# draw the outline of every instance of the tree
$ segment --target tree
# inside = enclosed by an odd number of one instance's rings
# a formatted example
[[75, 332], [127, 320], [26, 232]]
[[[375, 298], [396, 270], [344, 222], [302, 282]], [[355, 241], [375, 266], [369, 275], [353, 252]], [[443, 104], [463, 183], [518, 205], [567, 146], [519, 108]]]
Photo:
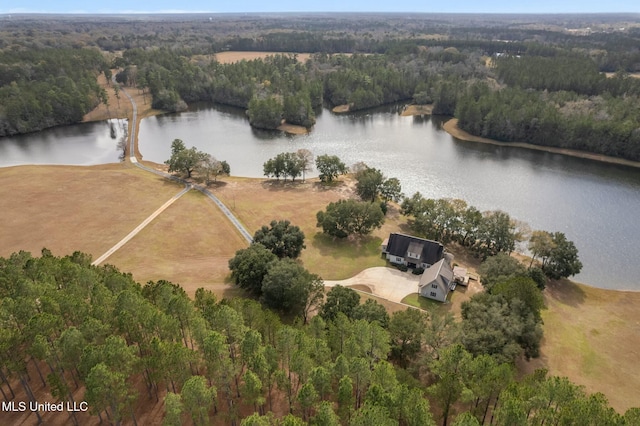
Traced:
[[479, 232], [479, 239], [482, 243], [479, 249], [481, 253], [484, 257], [496, 254], [502, 252], [509, 254], [515, 249], [515, 244], [517, 240], [516, 229], [515, 223], [513, 222], [508, 214], [502, 211], [489, 211], [483, 213], [483, 220]]
[[251, 126], [261, 129], [273, 130], [280, 126], [281, 124], [283, 113], [283, 107], [280, 101], [272, 96], [262, 99], [255, 97], [249, 102], [247, 113], [249, 117], [249, 121]]
[[533, 231], [531, 236], [529, 240], [528, 248], [532, 254], [530, 263], [529, 268], [531, 268], [536, 257], [540, 257], [543, 265], [545, 264], [547, 260], [551, 253], [551, 251], [554, 247], [553, 238], [552, 234], [546, 231], [541, 231]]
[[443, 350], [439, 359], [433, 362], [431, 370], [437, 379], [436, 383], [432, 385], [428, 388], [428, 392], [438, 403], [442, 411], [443, 426], [446, 426], [452, 407], [461, 397], [465, 388], [463, 380], [466, 375], [466, 369], [472, 359], [471, 354], [464, 349], [461, 345], [455, 344]]
[[308, 169], [308, 161], [300, 157], [297, 153], [286, 152], [279, 154], [275, 157], [266, 161], [263, 166], [264, 175], [268, 177], [272, 176], [279, 180], [280, 176], [284, 176], [285, 182], [287, 176], [291, 176], [293, 182], [295, 178], [302, 175], [305, 167]]
[[528, 358], [538, 356], [540, 341], [542, 337], [541, 323], [535, 312], [531, 311], [518, 297], [508, 300], [501, 295], [485, 294], [476, 295], [462, 304], [462, 329], [461, 340], [467, 350], [476, 356], [483, 354], [494, 356], [498, 361], [511, 363], [524, 351], [524, 355]]
[[451, 312], [441, 313], [432, 312], [423, 333], [423, 340], [425, 344], [425, 351], [423, 352], [428, 362], [434, 359], [439, 359], [441, 350], [458, 341], [459, 331], [458, 324]]
[[415, 358], [420, 351], [422, 344], [422, 336], [423, 332], [426, 327], [427, 315], [419, 309], [407, 309], [406, 310], [394, 312], [389, 323], [389, 331], [391, 339], [391, 353], [394, 358], [398, 360], [400, 366], [406, 368], [410, 362]]
[[297, 399], [300, 406], [302, 410], [304, 420], [307, 422], [310, 416], [311, 409], [317, 402], [319, 398], [318, 394], [314, 387], [312, 383], [306, 382], [300, 389], [297, 395]]
[[252, 243], [248, 248], [244, 249], [238, 250], [233, 258], [229, 260], [229, 268], [231, 271], [231, 276], [236, 285], [250, 292], [256, 296], [262, 295], [262, 284], [265, 276], [271, 263], [277, 260], [277, 256], [261, 244], [257, 243]]
[[340, 312], [344, 314], [349, 318], [353, 318], [354, 309], [360, 304], [360, 295], [355, 291], [353, 289], [337, 285], [330, 290], [327, 294], [325, 303], [321, 307], [319, 315], [327, 321], [333, 320], [337, 315]]
[[384, 407], [375, 405], [365, 404], [363, 407], [356, 411], [353, 417], [349, 423], [349, 426], [368, 426], [372, 425], [381, 426], [395, 426], [399, 423], [391, 418], [388, 410]]
[[367, 167], [367, 168], [355, 174], [356, 184], [356, 192], [360, 197], [361, 199], [370, 201], [373, 203], [380, 192], [384, 181], [385, 181], [385, 177], [379, 169]]
[[329, 183], [331, 182], [339, 176], [347, 173], [347, 168], [345, 164], [336, 156], [330, 156], [326, 154], [316, 157], [316, 167], [319, 172], [319, 177], [322, 182]]
[[381, 227], [384, 221], [384, 215], [379, 205], [366, 202], [360, 202], [353, 200], [340, 200], [337, 202], [331, 203], [326, 207], [326, 211], [319, 211], [316, 216], [317, 218], [317, 227], [321, 227], [324, 233], [337, 238], [345, 238], [351, 235], [358, 235], [362, 236], [370, 233], [373, 229]]
[[338, 403], [338, 414], [343, 421], [345, 422], [350, 418], [354, 403], [353, 386], [353, 381], [349, 376], [345, 375], [340, 378], [338, 385], [337, 401]]
[[313, 167], [313, 159], [314, 157], [312, 152], [306, 149], [298, 149], [295, 154], [299, 162], [300, 168], [302, 171], [302, 176], [303, 182], [305, 179], [305, 173], [311, 171]]
[[279, 258], [289, 257], [294, 259], [298, 257], [303, 249], [305, 248], [304, 241], [305, 236], [298, 226], [291, 225], [288, 220], [282, 220], [278, 221], [274, 220], [270, 223], [270, 227], [262, 226], [254, 235], [253, 240], [255, 244], [261, 244]]
[[126, 376], [121, 373], [111, 371], [104, 363], [99, 363], [93, 367], [85, 379], [86, 389], [85, 399], [94, 412], [107, 411], [112, 419], [116, 422], [121, 421], [124, 415], [130, 408], [134, 398], [132, 390], [126, 383]]
[[568, 277], [579, 273], [582, 268], [582, 264], [578, 258], [578, 251], [573, 242], [566, 239], [565, 233], [557, 232], [552, 235], [553, 247], [550, 252], [547, 261], [543, 266], [543, 271], [550, 277], [555, 279]]
[[304, 126], [304, 127], [309, 128], [315, 124], [315, 115], [311, 103], [310, 97], [308, 92], [304, 91], [288, 96], [284, 96], [283, 114], [286, 122], [296, 125]]
[[223, 175], [229, 176], [230, 172], [230, 168], [229, 164], [225, 161], [220, 161], [216, 159], [216, 158], [209, 154], [203, 153], [200, 162], [197, 164], [196, 169], [197, 172], [204, 177], [206, 185], [210, 185], [212, 179], [216, 183], [218, 176]]
[[380, 189], [380, 194], [384, 202], [387, 203], [390, 201], [398, 202], [405, 196], [402, 192], [402, 188], [399, 179], [394, 177], [385, 180], [382, 185]]
[[340, 422], [339, 418], [333, 410], [331, 403], [328, 401], [322, 401], [317, 408], [315, 417], [312, 418], [310, 424], [313, 426], [340, 426]]
[[302, 315], [305, 322], [311, 307], [322, 298], [324, 289], [321, 278], [316, 275], [310, 273], [299, 264], [292, 259], [286, 258], [270, 264], [263, 280], [262, 291], [262, 300], [267, 306], [280, 311], [295, 315]]
[[526, 276], [526, 269], [516, 258], [512, 257], [505, 253], [498, 253], [497, 255], [489, 257], [482, 263], [479, 269], [482, 284], [487, 289], [491, 289], [496, 283], [504, 281], [517, 276]]
[[169, 172], [179, 172], [186, 173], [188, 179], [190, 178], [192, 173], [198, 166], [204, 158], [206, 154], [199, 151], [194, 147], [187, 149], [181, 139], [175, 139], [172, 143], [172, 154], [169, 160], [165, 162], [169, 167]]
[[353, 309], [353, 319], [358, 319], [365, 320], [368, 322], [376, 322], [383, 328], [387, 328], [389, 323], [389, 316], [384, 306], [372, 299], [367, 299], [364, 304], [360, 304]]
[[481, 424], [475, 416], [469, 412], [464, 412], [457, 416], [453, 424], [453, 426], [481, 426]]
[[540, 312], [544, 307], [544, 300], [541, 292], [538, 288], [536, 283], [530, 278], [523, 276], [518, 276], [498, 283], [492, 287], [491, 292], [493, 294], [504, 296], [507, 300], [516, 299], [521, 300], [530, 311], [533, 312], [537, 319], [540, 319]]
[[181, 401], [181, 395], [170, 392], [168, 392], [165, 398], [165, 416], [163, 420], [163, 426], [181, 426], [183, 423], [181, 417], [183, 410], [183, 405]]
[[184, 383], [181, 394], [185, 410], [190, 412], [194, 425], [206, 425], [210, 424], [209, 411], [213, 404], [216, 394], [216, 388], [207, 386], [207, 380], [201, 376], [193, 376]]
[[286, 180], [284, 158], [281, 156], [277, 156], [266, 161], [263, 165], [263, 171], [265, 176], [270, 177], [274, 177], [279, 181], [280, 176], [284, 176]]
[[248, 403], [254, 405], [254, 412], [259, 410], [262, 414], [262, 406], [265, 400], [262, 394], [263, 394], [262, 383], [259, 377], [251, 370], [247, 370], [243, 376], [243, 384], [241, 387], [242, 391], [241, 392], [243, 399]]

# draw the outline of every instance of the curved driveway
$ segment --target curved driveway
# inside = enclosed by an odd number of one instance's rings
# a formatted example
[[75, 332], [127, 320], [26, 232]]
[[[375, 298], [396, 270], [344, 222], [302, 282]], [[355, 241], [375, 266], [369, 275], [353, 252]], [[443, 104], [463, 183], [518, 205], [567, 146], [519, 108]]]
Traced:
[[348, 286], [359, 285], [364, 285], [370, 288], [372, 294], [393, 302], [401, 303], [404, 298], [410, 294], [417, 293], [420, 276], [405, 272], [402, 272], [394, 268], [382, 267], [372, 267], [364, 270], [351, 278], [343, 280], [325, 280], [323, 284], [327, 287], [332, 287], [336, 285]]

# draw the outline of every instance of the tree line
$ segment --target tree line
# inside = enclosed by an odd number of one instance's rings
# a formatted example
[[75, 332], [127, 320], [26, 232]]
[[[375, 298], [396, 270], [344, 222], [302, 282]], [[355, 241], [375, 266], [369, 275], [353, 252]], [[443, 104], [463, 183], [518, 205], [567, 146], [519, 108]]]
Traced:
[[[219, 300], [207, 289], [198, 289], [191, 300], [179, 285], [160, 280], [141, 285], [113, 266], [91, 266], [91, 257], [78, 252], [59, 258], [44, 250], [39, 258], [22, 251], [0, 259], [0, 322], [1, 393], [5, 401], [14, 400], [20, 386], [31, 401], [39, 389], [45, 389], [58, 401], [72, 401], [74, 390], [84, 387], [89, 414], [70, 413], [70, 421], [79, 425], [90, 414], [114, 425], [140, 416], [144, 402], [164, 401], [164, 425], [180, 425], [188, 416], [195, 425], [209, 424], [214, 418], [227, 424], [260, 425], [431, 425], [438, 419], [444, 424], [512, 424], [566, 423], [631, 425], [638, 421], [639, 409], [631, 409], [623, 416], [613, 411], [602, 394], [589, 395], [581, 387], [541, 371], [516, 382], [512, 365], [488, 354], [475, 354], [459, 344], [457, 326], [450, 315], [409, 310], [388, 315], [374, 302], [359, 304], [354, 290], [334, 288], [309, 323], [283, 323], [278, 316], [252, 299]], [[505, 289], [502, 297], [508, 297], [511, 290]], [[275, 405], [276, 400], [285, 402], [283, 407]]]
[[426, 199], [417, 191], [413, 196], [404, 198], [401, 205], [401, 212], [409, 217], [409, 226], [416, 235], [445, 243], [456, 242], [470, 250], [483, 259], [503, 253], [509, 255], [515, 250], [517, 244], [527, 241], [532, 257], [530, 268], [536, 258], [540, 258], [542, 271], [548, 276], [555, 279], [568, 277], [579, 273], [582, 267], [575, 244], [560, 232], [553, 233], [538, 230], [531, 232], [527, 224], [511, 218], [509, 214], [499, 210], [482, 212], [473, 206], [468, 206], [464, 200], [454, 199]]

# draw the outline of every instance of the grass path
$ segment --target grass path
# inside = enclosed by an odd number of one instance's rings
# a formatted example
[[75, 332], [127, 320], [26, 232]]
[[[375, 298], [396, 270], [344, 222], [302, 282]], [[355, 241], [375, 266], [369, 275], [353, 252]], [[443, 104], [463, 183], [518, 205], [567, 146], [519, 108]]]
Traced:
[[187, 185], [184, 189], [170, 199], [168, 201], [155, 211], [133, 230], [101, 256], [96, 259], [91, 265], [98, 265], [102, 263], [116, 251], [123, 246], [134, 237], [152, 221], [172, 204], [192, 188]]
[[123, 247], [110, 257], [109, 262], [115, 265], [122, 270], [132, 273], [135, 280], [142, 283], [164, 279], [181, 285], [189, 295], [193, 297], [197, 288], [202, 287], [209, 289], [221, 298], [237, 296], [242, 292], [227, 282], [229, 259], [234, 256], [236, 251], [246, 247], [246, 242], [236, 229], [207, 198], [197, 191], [190, 191], [174, 203]]

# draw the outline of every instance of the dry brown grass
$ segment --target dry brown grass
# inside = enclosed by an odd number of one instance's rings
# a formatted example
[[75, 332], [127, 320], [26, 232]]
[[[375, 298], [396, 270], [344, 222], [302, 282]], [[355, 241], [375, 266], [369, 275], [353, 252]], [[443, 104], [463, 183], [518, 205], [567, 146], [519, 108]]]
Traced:
[[[83, 118], [83, 122], [105, 120], [111, 118], [130, 118], [133, 110], [131, 103], [121, 89], [119, 96], [120, 100], [116, 97], [113, 84], [107, 84], [104, 74], [99, 74], [97, 79], [100, 86], [104, 88], [107, 93], [109, 109], [104, 104], [100, 104], [95, 109], [86, 114]], [[133, 98], [137, 105], [139, 118], [157, 114], [162, 112], [151, 108], [151, 94], [145, 94], [139, 89], [131, 87], [124, 87], [128, 94]], [[119, 71], [114, 69], [111, 71], [115, 74]]]
[[0, 223], [0, 256], [7, 256], [13, 252], [23, 250], [38, 254], [43, 247], [47, 247], [57, 255], [66, 255], [78, 250], [92, 254], [96, 259], [126, 235], [148, 216], [180, 190], [180, 186], [135, 168], [122, 164], [107, 165], [86, 167], [60, 166], [23, 166], [0, 169], [0, 199], [5, 201], [2, 208], [3, 219]]
[[409, 105], [405, 108], [401, 114], [403, 116], [427, 115], [431, 115], [433, 110], [433, 104], [427, 105]]
[[[628, 73], [627, 75], [632, 78], [640, 78], [640, 73]], [[607, 72], [605, 74], [607, 78], [611, 78], [615, 77], [617, 73]]]
[[541, 357], [528, 363], [522, 362], [520, 366], [522, 372], [531, 372], [537, 368], [547, 368], [552, 375], [565, 376], [576, 383], [584, 386], [589, 393], [600, 392], [606, 395], [612, 406], [621, 413], [634, 406], [639, 407], [638, 392], [640, 385], [640, 370], [636, 367], [640, 356], [640, 311], [640, 292], [627, 292], [600, 289], [564, 280], [551, 284], [545, 291], [546, 310], [542, 314], [544, 322], [544, 337], [542, 342]]
[[331, 186], [326, 187], [313, 178], [303, 182], [286, 183], [267, 180], [236, 178], [225, 179], [225, 183], [212, 191], [239, 217], [251, 234], [263, 225], [267, 225], [273, 220], [289, 220], [292, 224], [300, 227], [306, 236], [306, 248], [302, 253], [301, 258], [306, 268], [326, 279], [344, 279], [349, 278], [366, 268], [374, 266], [383, 266], [387, 263], [381, 256], [379, 247], [382, 241], [391, 232], [396, 232], [405, 221], [398, 213], [397, 208], [390, 209], [385, 225], [370, 236], [357, 240], [334, 240], [322, 234], [316, 226], [316, 212], [325, 209], [328, 203], [353, 196], [353, 180], [348, 177], [342, 177], [340, 181]]
[[217, 207], [207, 198], [197, 191], [193, 190], [179, 199], [136, 236], [106, 261], [117, 266], [122, 270], [132, 273], [135, 280], [144, 283], [148, 281], [164, 279], [180, 284], [191, 297], [197, 288], [204, 287], [213, 291], [220, 297], [229, 297], [239, 293], [234, 287], [225, 282], [228, 274], [228, 260], [234, 256], [236, 251], [247, 246], [245, 241]]
[[[217, 61], [224, 64], [238, 62], [242, 60], [248, 60], [261, 59], [280, 54], [288, 54], [292, 55], [295, 53], [276, 52], [268, 52], [246, 51], [227, 51], [218, 53], [215, 56]], [[311, 57], [311, 53], [296, 53], [298, 61], [304, 63]]]
[[337, 114], [348, 113], [350, 110], [350, 105], [346, 104], [342, 105], [335, 106], [332, 110], [332, 112]]

